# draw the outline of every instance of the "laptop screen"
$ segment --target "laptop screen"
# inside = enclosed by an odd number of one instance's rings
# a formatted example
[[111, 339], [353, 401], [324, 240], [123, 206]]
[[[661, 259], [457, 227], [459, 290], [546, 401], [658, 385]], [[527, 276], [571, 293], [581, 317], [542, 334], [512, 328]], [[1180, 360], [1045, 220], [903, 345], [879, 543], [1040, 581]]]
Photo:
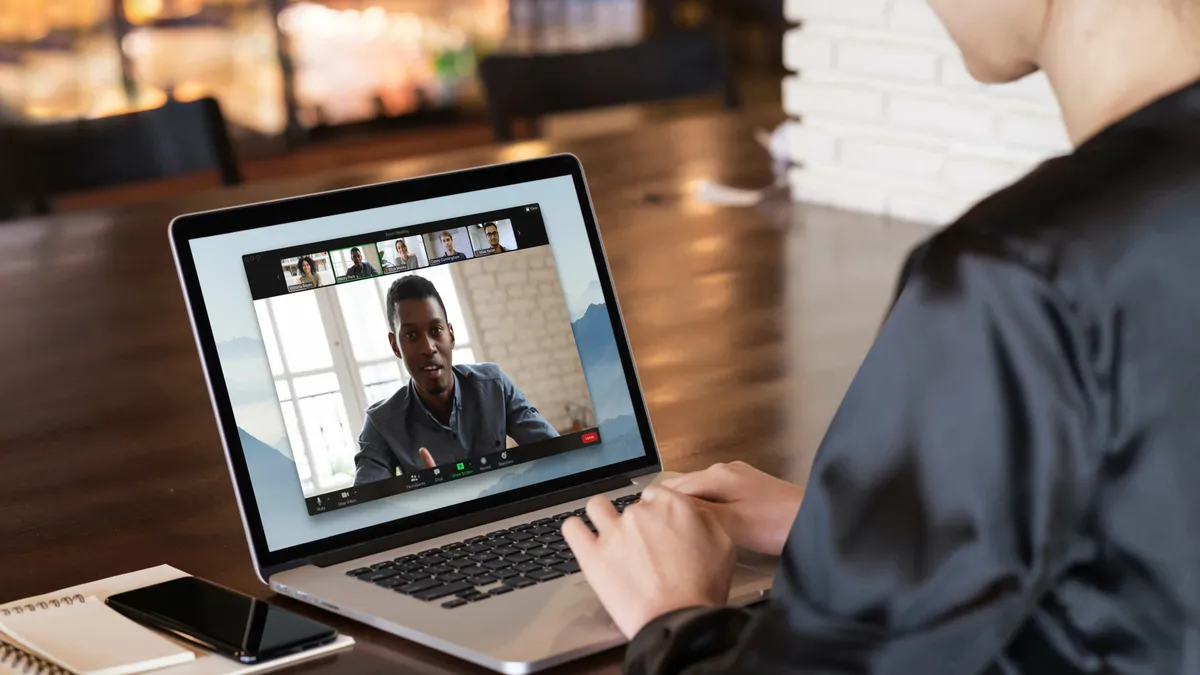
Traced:
[[565, 176], [191, 240], [192, 254], [269, 550], [279, 550], [646, 455], [573, 180]]

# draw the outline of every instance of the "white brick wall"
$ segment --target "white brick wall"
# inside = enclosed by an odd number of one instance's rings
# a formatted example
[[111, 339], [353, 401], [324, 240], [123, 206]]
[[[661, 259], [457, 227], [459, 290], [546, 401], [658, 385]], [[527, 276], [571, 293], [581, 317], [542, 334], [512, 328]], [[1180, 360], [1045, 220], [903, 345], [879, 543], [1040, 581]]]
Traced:
[[460, 302], [472, 328], [471, 340], [477, 360], [497, 362], [550, 423], [562, 430], [571, 425], [564, 405], [570, 402], [592, 407], [577, 351], [563, 294], [554, 268], [549, 246], [545, 246], [490, 257], [477, 262], [453, 266]]
[[787, 18], [801, 25], [785, 36], [784, 59], [793, 74], [784, 81], [784, 107], [793, 118], [788, 127], [789, 152], [796, 165], [789, 178], [796, 199], [938, 224], [948, 223], [981, 198], [1018, 178], [1044, 159], [1070, 150], [1070, 144], [1047, 81], [1041, 74], [1010, 85], [982, 86], [970, 77], [957, 50], [925, 0], [785, 0]]

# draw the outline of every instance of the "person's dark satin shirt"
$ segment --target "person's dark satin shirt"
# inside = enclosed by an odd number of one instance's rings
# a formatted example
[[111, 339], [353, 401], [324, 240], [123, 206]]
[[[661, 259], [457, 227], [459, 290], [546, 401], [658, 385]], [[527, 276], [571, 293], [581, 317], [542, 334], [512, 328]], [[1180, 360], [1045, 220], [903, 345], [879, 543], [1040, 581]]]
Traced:
[[922, 246], [906, 266], [902, 290], [824, 438], [768, 604], [757, 610], [686, 610], [663, 617], [644, 628], [629, 648], [626, 671], [632, 675], [796, 674], [955, 675], [1200, 674], [1200, 84], [1153, 103], [987, 200]]

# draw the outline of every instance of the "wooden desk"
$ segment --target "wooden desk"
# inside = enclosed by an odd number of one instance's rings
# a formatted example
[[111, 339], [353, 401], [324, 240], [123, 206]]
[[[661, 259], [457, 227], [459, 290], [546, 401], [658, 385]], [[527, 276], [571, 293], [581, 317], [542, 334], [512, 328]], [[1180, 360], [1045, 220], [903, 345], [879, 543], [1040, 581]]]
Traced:
[[[0, 350], [5, 362], [0, 374], [0, 599], [13, 599], [165, 562], [246, 592], [265, 595], [267, 590], [255, 580], [167, 242], [166, 223], [179, 213], [564, 151], [577, 153], [586, 168], [666, 467], [685, 471], [740, 457], [777, 474], [804, 480], [811, 455], [876, 330], [903, 255], [926, 229], [783, 202], [752, 209], [721, 208], [699, 203], [689, 188], [703, 178], [754, 188], [771, 182], [767, 159], [750, 134], [779, 121], [779, 116], [744, 113], [675, 122], [613, 137], [561, 143], [535, 142], [340, 171], [288, 182], [225, 190], [131, 208], [66, 215], [0, 226]], [[305, 673], [476, 673], [482, 670], [390, 636], [304, 607], [360, 640], [360, 647], [333, 660], [302, 668]], [[609, 652], [557, 672], [616, 673], [621, 655]]]

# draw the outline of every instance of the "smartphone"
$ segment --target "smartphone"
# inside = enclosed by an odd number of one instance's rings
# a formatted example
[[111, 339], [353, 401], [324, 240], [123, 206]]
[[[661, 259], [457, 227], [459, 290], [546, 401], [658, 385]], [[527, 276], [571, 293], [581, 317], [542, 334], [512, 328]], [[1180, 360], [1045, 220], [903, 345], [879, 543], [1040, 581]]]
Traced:
[[259, 663], [327, 644], [336, 639], [337, 633], [333, 628], [295, 613], [194, 577], [185, 577], [112, 596], [105, 602], [116, 611], [145, 626], [165, 632], [176, 638], [245, 663]]

